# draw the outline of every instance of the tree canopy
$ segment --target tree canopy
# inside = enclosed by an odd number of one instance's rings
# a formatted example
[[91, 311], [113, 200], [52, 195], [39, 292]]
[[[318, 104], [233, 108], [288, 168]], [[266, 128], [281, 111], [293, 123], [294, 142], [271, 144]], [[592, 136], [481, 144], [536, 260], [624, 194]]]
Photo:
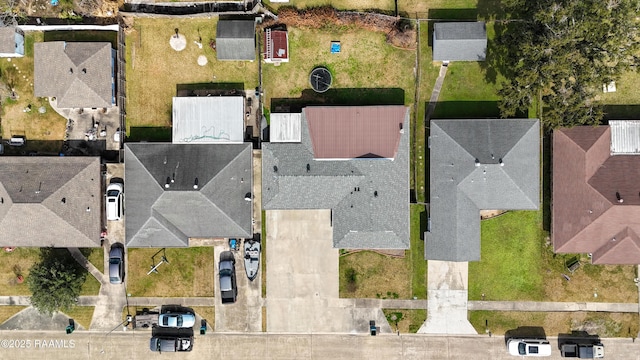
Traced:
[[497, 40], [504, 54], [502, 67], [506, 68], [507, 80], [500, 91], [501, 99], [500, 110], [503, 117], [514, 116], [517, 112], [526, 111], [540, 95], [545, 110], [541, 119], [546, 126], [552, 127], [599, 123], [603, 116], [602, 106], [596, 101], [596, 95], [601, 94], [604, 85], [619, 79], [623, 72], [630, 70], [637, 62], [639, 53], [637, 21], [635, 17], [639, 9], [639, 0], [504, 0], [508, 12], [519, 19], [501, 27]]
[[66, 249], [52, 248], [41, 248], [40, 262], [33, 265], [29, 273], [27, 280], [29, 288], [32, 293], [31, 300], [31, 304], [42, 313], [51, 314], [57, 311], [65, 311], [75, 304], [87, 275], [87, 271], [81, 266], [76, 261]]

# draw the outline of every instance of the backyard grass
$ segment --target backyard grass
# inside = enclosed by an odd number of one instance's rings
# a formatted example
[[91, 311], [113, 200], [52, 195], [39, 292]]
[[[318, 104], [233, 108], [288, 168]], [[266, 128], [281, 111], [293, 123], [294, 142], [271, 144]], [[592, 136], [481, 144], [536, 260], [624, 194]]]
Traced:
[[[128, 271], [127, 292], [134, 296], [185, 297], [214, 296], [214, 251], [213, 247], [176, 248], [166, 248], [166, 257], [169, 262], [162, 265], [157, 269], [158, 273], [147, 274], [152, 265], [159, 263], [162, 255], [157, 249], [128, 249]], [[151, 257], [156, 254], [154, 261]]]
[[425, 207], [421, 205], [412, 204], [410, 207], [411, 245], [409, 252], [412, 267], [411, 276], [412, 296], [416, 298], [423, 299], [427, 299], [427, 263], [424, 257], [424, 247], [423, 232], [426, 228], [426, 219], [427, 219]]
[[[47, 98], [35, 97], [33, 93], [33, 78], [34, 72], [33, 43], [43, 41], [43, 34], [39, 32], [27, 32], [25, 36], [25, 56], [21, 58], [0, 58], [0, 82], [6, 86], [0, 86], [0, 96], [2, 100], [1, 118], [2, 138], [6, 139], [14, 135], [24, 135], [27, 139], [27, 147], [19, 150], [24, 151], [32, 150], [37, 143], [37, 150], [50, 151], [60, 151], [66, 127], [66, 120], [50, 107]], [[13, 87], [17, 96], [16, 101], [9, 98]], [[45, 108], [45, 114], [38, 111], [41, 107]], [[30, 106], [31, 111], [23, 111]], [[32, 144], [32, 140], [37, 141]]]
[[417, 332], [426, 319], [426, 310], [383, 309], [386, 318], [393, 331], [398, 331], [401, 333], [417, 333]]
[[590, 334], [602, 337], [635, 337], [638, 332], [638, 313], [566, 312], [504, 312], [482, 311], [469, 311], [469, 320], [480, 335], [486, 332], [485, 322], [492, 334], [501, 335], [510, 330], [514, 330], [520, 327], [543, 327], [546, 336], [558, 336], [558, 334], [566, 334], [572, 331], [585, 331]]
[[[481, 221], [481, 261], [469, 263], [469, 300], [480, 300], [485, 293], [485, 300], [501, 300], [618, 302], [637, 302], [637, 288], [633, 280], [636, 276], [635, 266], [591, 265], [586, 255], [582, 258], [574, 254], [554, 254], [551, 244], [547, 245], [548, 233], [542, 230], [542, 211], [513, 211], [492, 219]], [[566, 267], [566, 262], [575, 257], [581, 260], [581, 267], [572, 274]], [[569, 276], [569, 282], [564, 278], [563, 274]]]
[[4, 323], [4, 322], [21, 311], [27, 308], [26, 306], [0, 306], [0, 324]]
[[[349, 26], [342, 27], [333, 26], [320, 29], [301, 29], [289, 26], [290, 62], [275, 66], [268, 64], [263, 65], [263, 76], [265, 95], [265, 105], [271, 112], [288, 111], [310, 104], [343, 105], [382, 105], [397, 104], [409, 106], [413, 105], [415, 80], [414, 73], [416, 51], [399, 49], [386, 43], [386, 34]], [[333, 74], [333, 85], [326, 93], [318, 94], [310, 89], [309, 74], [316, 66], [326, 66]], [[330, 54], [331, 41], [341, 41], [341, 54]]]
[[640, 80], [640, 72], [631, 71], [624, 74], [619, 81], [616, 82], [616, 92], [611, 93], [601, 94], [598, 99], [605, 106], [605, 119], [611, 120], [622, 119], [638, 119], [640, 112], [640, 92], [637, 91], [637, 85]]
[[[475, 19], [478, 12], [476, 8], [478, 0], [424, 0], [416, 1], [402, 0], [397, 2], [398, 11], [401, 15], [413, 18], [418, 17], [424, 18], [457, 19]], [[395, 14], [395, 5], [394, 1], [386, 0], [342, 0], [329, 2], [326, 0], [292, 0], [287, 3], [273, 3], [269, 1], [263, 1], [269, 8], [276, 9], [282, 6], [293, 6], [299, 9], [330, 5], [339, 10], [365, 10], [376, 9], [374, 11], [389, 14]], [[490, 3], [497, 1], [486, 1]]]
[[91, 324], [93, 313], [95, 308], [91, 306], [74, 306], [69, 310], [64, 313], [74, 320], [78, 324], [79, 324], [88, 330]]
[[[254, 90], [258, 83], [258, 63], [245, 61], [217, 61], [215, 52], [209, 45], [210, 40], [215, 40], [217, 17], [211, 19], [201, 18], [165, 19], [135, 18], [133, 30], [126, 35], [127, 113], [127, 132], [133, 127], [171, 127], [172, 97], [176, 96], [177, 84], [202, 84], [201, 87], [218, 88], [231, 83], [236, 83], [245, 89]], [[170, 38], [175, 35], [175, 29], [179, 29], [179, 33], [186, 37], [187, 48], [177, 53], [169, 45]], [[208, 64], [200, 67], [196, 61], [199, 55], [207, 56]], [[203, 48], [199, 48], [195, 42], [200, 42]]]

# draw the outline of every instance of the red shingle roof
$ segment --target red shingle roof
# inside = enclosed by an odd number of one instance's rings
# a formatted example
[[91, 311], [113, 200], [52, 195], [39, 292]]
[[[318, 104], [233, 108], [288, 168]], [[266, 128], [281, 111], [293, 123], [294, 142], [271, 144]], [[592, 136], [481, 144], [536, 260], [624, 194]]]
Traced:
[[334, 159], [373, 158], [395, 158], [400, 140], [401, 135], [402, 127], [407, 111], [405, 106], [365, 106], [343, 107], [307, 107], [303, 109], [304, 115], [307, 120], [315, 158]]
[[286, 30], [272, 30], [268, 31], [266, 29], [263, 33], [263, 51], [265, 60], [269, 61], [269, 60], [273, 61], [284, 60], [288, 59], [288, 34]]
[[[553, 179], [552, 238], [555, 251], [561, 253], [593, 253], [592, 262], [596, 264], [640, 264], [640, 183], [640, 156], [632, 155], [610, 155], [610, 130], [609, 126], [593, 127], [582, 126], [569, 129], [555, 130], [553, 138]], [[618, 193], [623, 201], [618, 202]]]

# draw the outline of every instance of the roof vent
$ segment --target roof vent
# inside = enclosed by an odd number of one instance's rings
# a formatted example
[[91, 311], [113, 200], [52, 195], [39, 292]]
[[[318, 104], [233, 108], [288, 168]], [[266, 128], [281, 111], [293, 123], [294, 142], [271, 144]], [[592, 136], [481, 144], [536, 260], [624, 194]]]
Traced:
[[376, 191], [374, 191], [374, 197], [378, 197], [378, 192]]
[[0, 199], [0, 203], [4, 204], [2, 203], [4, 203], [4, 199], [2, 196]]
[[61, 199], [61, 203], [65, 204], [66, 202], [66, 197], [64, 197]]
[[621, 196], [619, 192], [616, 192], [616, 198], [618, 203], [623, 203], [624, 201], [624, 200]]
[[480, 162], [479, 159], [476, 158], [475, 161], [475, 166], [478, 167], [480, 166]]
[[171, 179], [170, 177], [167, 177], [166, 182], [164, 186], [167, 190], [170, 187]]
[[91, 211], [90, 207], [87, 207], [86, 210], [86, 212], [90, 212]]
[[500, 166], [504, 166], [504, 164], [502, 160], [502, 158], [500, 158], [499, 161]]
[[252, 201], [252, 196], [251, 192], [249, 192], [245, 194], [244, 200], [249, 202]]
[[198, 189], [198, 185], [199, 181], [197, 177], [196, 177], [194, 181], [193, 189], [196, 190], [194, 189]]
[[306, 165], [306, 171], [309, 172], [310, 170], [310, 165], [308, 162]]
[[70, 68], [69, 71], [70, 74], [73, 74], [73, 68]]
[[278, 171], [278, 167], [274, 165], [273, 167], [273, 171], [277, 173]]
[[87, 72], [86, 68], [83, 68], [82, 71], [83, 74], [86, 74]]

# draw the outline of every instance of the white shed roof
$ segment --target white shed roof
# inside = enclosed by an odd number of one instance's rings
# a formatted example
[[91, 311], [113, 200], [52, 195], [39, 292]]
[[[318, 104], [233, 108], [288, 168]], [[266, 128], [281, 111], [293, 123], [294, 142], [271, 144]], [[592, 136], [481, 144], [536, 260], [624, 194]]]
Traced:
[[292, 142], [301, 142], [301, 113], [272, 113], [270, 116], [270, 141], [275, 143]]
[[640, 154], [640, 120], [610, 120], [609, 124], [611, 131], [611, 155], [636, 155]]
[[240, 96], [212, 96], [210, 97], [173, 97], [173, 142], [177, 144], [196, 143], [244, 143], [244, 98]]

